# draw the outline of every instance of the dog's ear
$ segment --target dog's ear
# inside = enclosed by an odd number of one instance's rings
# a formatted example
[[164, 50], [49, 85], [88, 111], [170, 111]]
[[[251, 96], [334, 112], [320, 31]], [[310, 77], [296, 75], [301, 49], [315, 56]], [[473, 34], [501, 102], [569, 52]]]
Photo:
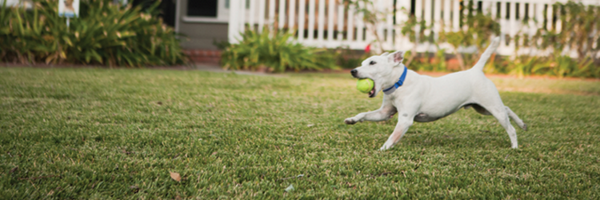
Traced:
[[396, 51], [393, 53], [388, 55], [388, 62], [393, 63], [394, 65], [394, 66], [399, 64], [403, 61], [404, 57], [404, 51]]

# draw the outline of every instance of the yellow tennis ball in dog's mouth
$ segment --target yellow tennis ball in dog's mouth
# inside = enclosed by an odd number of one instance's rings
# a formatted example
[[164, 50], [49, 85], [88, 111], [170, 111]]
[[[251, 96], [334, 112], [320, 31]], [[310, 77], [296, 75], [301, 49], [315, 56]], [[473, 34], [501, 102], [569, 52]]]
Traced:
[[373, 88], [374, 84], [373, 80], [367, 78], [365, 79], [359, 79], [357, 83], [357, 88], [360, 92], [365, 93], [369, 93]]

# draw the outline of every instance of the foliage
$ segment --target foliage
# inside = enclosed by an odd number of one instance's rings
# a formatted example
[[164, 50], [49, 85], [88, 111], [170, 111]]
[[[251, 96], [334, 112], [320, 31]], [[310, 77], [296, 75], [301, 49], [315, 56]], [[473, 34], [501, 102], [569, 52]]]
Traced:
[[380, 21], [385, 21], [385, 16], [393, 12], [394, 11], [380, 11], [376, 9], [373, 0], [342, 0], [346, 6], [353, 5], [356, 9], [353, 14], [358, 14], [356, 15], [362, 16], [362, 20], [365, 24], [367, 29], [376, 38], [372, 41], [369, 42], [375, 45], [374, 49], [376, 54], [384, 52], [382, 36], [380, 36], [376, 28]]
[[[597, 31], [600, 30], [600, 20], [597, 19], [600, 14], [600, 6], [593, 6], [595, 5], [586, 6], [581, 3], [577, 3], [570, 1], [566, 3], [555, 3], [554, 6], [560, 14], [560, 21], [562, 25], [560, 29], [554, 29], [548, 30], [544, 28], [540, 29], [528, 45], [535, 46], [541, 49], [545, 49], [552, 48], [556, 53], [566, 54], [568, 50], [574, 50], [579, 58], [584, 58], [589, 57], [596, 60], [598, 56], [597, 54], [600, 50], [600, 45], [594, 45], [594, 42], [600, 41], [600, 33]], [[538, 40], [542, 40], [541, 44]]]
[[335, 49], [334, 50], [338, 66], [339, 66], [343, 69], [352, 69], [357, 67], [361, 65], [362, 61], [363, 61], [369, 57], [372, 56], [372, 53], [361, 50], [353, 50], [346, 46], [342, 46], [344, 47], [339, 47]]
[[[494, 56], [489, 60], [486, 72], [515, 74], [520, 77], [528, 75], [545, 75], [561, 77], [591, 77], [600, 78], [600, 20], [596, 20], [600, 13], [600, 6], [586, 5], [570, 1], [566, 3], [554, 3], [554, 11], [560, 13], [558, 21], [562, 24], [561, 28], [547, 30], [545, 26], [532, 35], [519, 30], [513, 38], [507, 36], [506, 40], [514, 40], [516, 45], [515, 55], [505, 58], [498, 59]], [[405, 57], [405, 64], [414, 70], [437, 71], [452, 71], [457, 69], [449, 68], [439, 44], [446, 43], [451, 45], [461, 70], [466, 69], [474, 64], [489, 44], [489, 38], [500, 35], [500, 25], [497, 17], [474, 10], [474, 1], [463, 1], [464, 5], [463, 9], [468, 9], [466, 16], [461, 9], [460, 21], [462, 26], [458, 31], [445, 30], [445, 25], [441, 23], [442, 30], [438, 35], [434, 34], [433, 23], [418, 19], [404, 8], [401, 9], [409, 18], [400, 24], [402, 25], [400, 33], [409, 39], [413, 44], [412, 48]], [[362, 15], [368, 30], [376, 36], [375, 26], [385, 20], [385, 13], [374, 9], [373, 1], [361, 0], [346, 0], [346, 5], [353, 5], [357, 7], [356, 13]], [[553, 52], [546, 56], [535, 56], [519, 53], [521, 48], [533, 48], [539, 51]], [[417, 44], [436, 45], [437, 52], [416, 53]], [[459, 53], [460, 48], [475, 47], [475, 53]], [[524, 18], [522, 24], [529, 25], [528, 20], [534, 20], [534, 18]], [[377, 37], [373, 42], [377, 44]], [[433, 54], [435, 58], [430, 58]]]
[[222, 39], [220, 40], [214, 39], [212, 44], [216, 47], [218, 48], [216, 49], [222, 50], [220, 51], [224, 50], [231, 45], [227, 39]]
[[[557, 28], [553, 29], [540, 28], [531, 38], [521, 42], [521, 46], [532, 47], [544, 51], [553, 52], [547, 57], [539, 60], [547, 64], [542, 67], [536, 67], [540, 70], [534, 70], [541, 74], [551, 75], [561, 77], [569, 76], [576, 77], [591, 77], [600, 78], [600, 68], [598, 65], [600, 49], [600, 22], [597, 18], [600, 14], [600, 6], [586, 5], [570, 1], [566, 3], [556, 3], [553, 5], [560, 14], [560, 21], [562, 25], [560, 29]], [[577, 55], [576, 59], [571, 57], [573, 52]], [[529, 38], [525, 34], [524, 38]]]
[[[277, 76], [254, 76], [196, 71], [162, 70], [136, 70], [4, 68], [0, 69], [0, 133], [0, 199], [312, 199], [600, 199], [600, 134], [598, 130], [600, 118], [600, 84], [591, 81], [544, 79], [492, 79], [499, 89], [511, 90], [556, 91], [564, 94], [501, 92], [502, 100], [530, 126], [528, 131], [518, 131], [520, 149], [511, 149], [507, 134], [494, 117], [480, 115], [471, 109], [463, 110], [435, 122], [414, 124], [395, 147], [387, 151], [377, 151], [394, 129], [398, 114], [389, 121], [360, 123], [352, 126], [343, 124], [344, 118], [379, 107], [383, 97], [371, 99], [356, 90], [356, 81], [347, 74], [289, 74]], [[180, 174], [181, 182], [173, 180], [169, 172]], [[292, 184], [295, 191], [284, 192]]]
[[[407, 66], [411, 66], [411, 64], [416, 56], [418, 55], [417, 51], [417, 47], [421, 41], [426, 41], [430, 44], [432, 41], [432, 35], [426, 35], [426, 30], [430, 28], [427, 24], [425, 20], [419, 20], [414, 16], [410, 16], [408, 20], [404, 24], [404, 25], [401, 29], [400, 33], [405, 36], [409, 38], [409, 40], [413, 45], [411, 50], [409, 54], [404, 57], [408, 59], [403, 63]], [[403, 10], [407, 13], [409, 11]]]
[[[598, 55], [600, 49], [600, 45], [594, 47], [594, 43], [600, 39], [600, 22], [596, 19], [600, 11], [600, 7], [596, 6], [586, 6], [580, 3], [568, 2], [564, 4], [560, 3], [554, 4], [554, 9], [561, 13], [559, 21], [562, 25], [560, 29], [556, 27], [552, 29], [543, 28], [539, 28], [534, 35], [523, 34], [521, 33], [514, 38], [517, 46], [516, 53], [522, 48], [532, 48], [544, 52], [550, 52], [547, 56], [543, 57], [515, 53], [514, 59], [510, 61], [501, 61], [508, 66], [504, 72], [516, 75], [520, 77], [528, 75], [544, 75], [560, 77], [600, 77], [600, 71]], [[523, 22], [527, 25], [527, 19]], [[571, 57], [575, 54], [577, 58]]]
[[594, 66], [594, 64], [591, 59], [583, 59], [584, 62], [566, 55], [554, 55], [550, 57], [542, 57], [524, 55], [516, 57], [510, 64], [506, 61], [505, 65], [513, 65], [508, 68], [508, 73], [522, 77], [526, 75], [544, 75], [560, 77], [599, 77], [600, 73], [600, 68]]
[[[449, 32], [442, 30], [438, 42], [447, 42], [453, 46], [455, 56], [456, 56], [459, 62], [461, 70], [466, 69], [466, 66], [471, 66], [476, 63], [480, 56], [482, 54], [489, 44], [489, 40], [494, 35], [500, 35], [500, 24], [490, 15], [485, 15], [478, 11], [475, 15], [471, 15], [463, 16], [463, 28], [453, 32], [449, 31]], [[470, 55], [470, 57], [458, 51], [460, 47], [468, 47], [472, 46], [476, 47], [476, 53]]]
[[361, 66], [361, 62], [367, 58], [366, 56], [354, 57], [346, 57], [339, 55], [341, 56], [338, 56], [337, 62], [340, 67], [344, 69], [352, 69]]
[[153, 17], [160, 12], [157, 8], [159, 1], [147, 10], [143, 11], [138, 7], [134, 8], [111, 4], [112, 0], [81, 0], [80, 5], [80, 17], [71, 19], [70, 26], [66, 27], [66, 19], [57, 15], [57, 0], [36, 0], [31, 11], [24, 8], [10, 7], [3, 6], [0, 10], [0, 61], [31, 63], [41, 62], [48, 63], [70, 63], [103, 64], [111, 66], [131, 66], [184, 64], [187, 60], [179, 44], [180, 42], [172, 28], [165, 26], [160, 18]]
[[231, 44], [222, 52], [221, 59], [221, 63], [224, 68], [237, 70], [242, 69], [248, 69], [255, 70], [263, 67], [270, 71], [281, 72], [288, 70], [300, 71], [301, 70], [311, 70], [334, 69], [338, 68], [335, 64], [336, 61], [333, 54], [326, 49], [322, 49], [305, 46], [292, 40], [293, 34], [288, 32], [279, 32], [271, 33], [267, 27], [260, 33], [251, 30], [247, 30], [242, 34], [242, 38], [238, 44]]

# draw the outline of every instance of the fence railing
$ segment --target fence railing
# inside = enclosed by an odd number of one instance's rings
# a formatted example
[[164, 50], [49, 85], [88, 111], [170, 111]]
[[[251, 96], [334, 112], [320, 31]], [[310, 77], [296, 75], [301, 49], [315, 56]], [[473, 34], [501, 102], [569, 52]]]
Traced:
[[[363, 16], [356, 12], [357, 8], [352, 5], [347, 5], [341, 0], [231, 0], [228, 40], [234, 44], [240, 37], [240, 33], [247, 29], [261, 30], [265, 27], [282, 31], [294, 30], [297, 41], [309, 46], [332, 48], [344, 46], [354, 49], [363, 49], [374, 40], [374, 35], [370, 30], [375, 29], [384, 50], [405, 50], [412, 49], [413, 45], [408, 38], [400, 33], [403, 23], [409, 19], [409, 15], [413, 15], [419, 20], [423, 20], [431, 24], [434, 37], [443, 29], [447, 31], [457, 31], [461, 29], [461, 16], [465, 16], [472, 12], [481, 12], [488, 14], [497, 19], [501, 26], [501, 36], [504, 42], [498, 49], [498, 53], [502, 55], [514, 55], [516, 50], [516, 40], [507, 38], [512, 38], [520, 32], [534, 34], [538, 29], [544, 27], [549, 30], [561, 30], [561, 22], [559, 12], [554, 11], [552, 5], [557, 2], [568, 2], [564, 0], [414, 0], [414, 4], [409, 0], [374, 0], [375, 9], [380, 13], [386, 13], [375, 27], [368, 27], [363, 21]], [[416, 52], [434, 52], [438, 47], [424, 42], [417, 45]], [[600, 0], [581, 0], [576, 2], [580, 2], [586, 5], [600, 5]], [[534, 49], [521, 48], [520, 51], [537, 54], [545, 53]], [[446, 48], [450, 53], [453, 48], [450, 44], [438, 44], [440, 48]], [[460, 47], [458, 51], [474, 51], [472, 47]], [[464, 9], [468, 5], [473, 5], [473, 9]], [[524, 19], [533, 19], [523, 23]]]

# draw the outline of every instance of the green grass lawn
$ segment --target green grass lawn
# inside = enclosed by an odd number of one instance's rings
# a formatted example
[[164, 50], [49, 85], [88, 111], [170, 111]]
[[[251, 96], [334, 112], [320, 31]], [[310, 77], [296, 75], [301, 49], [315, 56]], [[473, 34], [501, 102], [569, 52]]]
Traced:
[[[343, 123], [344, 118], [380, 107], [381, 95], [371, 100], [355, 89], [356, 80], [348, 74], [286, 74], [278, 76], [257, 76], [196, 71], [144, 70], [0, 68], [0, 199], [80, 199], [229, 198], [342, 198], [381, 199], [410, 198], [435, 199], [445, 197], [464, 199], [500, 198], [505, 199], [596, 199], [600, 198], [600, 82], [588, 81], [493, 79], [500, 88], [530, 88], [543, 92], [554, 91], [562, 94], [544, 93], [500, 92], [504, 102], [529, 125], [529, 131], [517, 130], [520, 149], [511, 149], [508, 135], [493, 117], [479, 115], [473, 110], [462, 110], [446, 118], [430, 123], [415, 123], [401, 141], [389, 151], [378, 151], [394, 128], [396, 117], [386, 122], [366, 122], [351, 126]], [[171, 179], [170, 172], [180, 173], [181, 182]], [[291, 184], [295, 189], [288, 192], [284, 191]]]

